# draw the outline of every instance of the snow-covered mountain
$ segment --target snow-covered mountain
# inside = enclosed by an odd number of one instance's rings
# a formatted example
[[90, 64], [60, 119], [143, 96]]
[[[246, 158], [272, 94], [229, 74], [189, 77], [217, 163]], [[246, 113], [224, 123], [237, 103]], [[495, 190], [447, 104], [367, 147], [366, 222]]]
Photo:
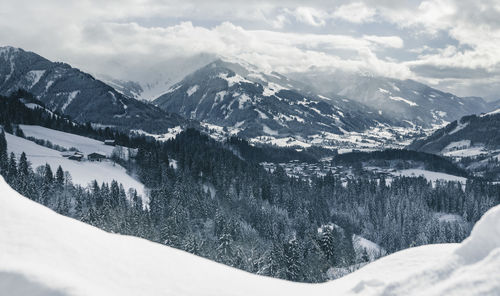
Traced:
[[359, 132], [382, 123], [391, 122], [364, 105], [336, 96], [329, 97], [312, 95], [306, 96], [297, 91], [297, 83], [277, 73], [261, 73], [251, 66], [217, 60], [191, 74], [180, 82], [174, 85], [163, 95], [153, 102], [162, 109], [179, 114], [185, 117], [236, 130], [241, 135], [247, 137], [267, 136], [282, 137], [290, 136], [305, 137], [322, 132], [327, 132], [338, 134], [353, 131]]
[[78, 221], [57, 214], [51, 210], [16, 193], [0, 177], [0, 226], [0, 291], [8, 291], [9, 296], [32, 295], [177, 295], [333, 295], [498, 295], [500, 291], [500, 215], [500, 207], [496, 207], [487, 212], [475, 226], [469, 238], [460, 244], [431, 245], [405, 250], [380, 259], [343, 278], [322, 284], [301, 284], [255, 275], [222, 265], [175, 249], [138, 238], [108, 233]]
[[164, 131], [184, 121], [178, 116], [173, 116], [151, 105], [123, 95], [111, 87], [90, 75], [63, 63], [52, 62], [34, 53], [11, 47], [0, 47], [0, 95], [7, 95], [19, 89], [23, 89], [35, 95], [37, 99], [43, 102], [47, 108], [70, 116], [77, 122], [91, 122], [133, 128], [139, 128], [151, 131]]
[[212, 62], [217, 58], [213, 54], [201, 53], [196, 55], [181, 57], [177, 57], [173, 59], [168, 59], [158, 58], [153, 65], [143, 65], [144, 60], [138, 59], [141, 64], [140, 69], [147, 68], [147, 71], [142, 71], [138, 72], [133, 68], [125, 68], [114, 76], [102, 74], [96, 74], [96, 77], [127, 96], [146, 101], [151, 101], [168, 91], [172, 85], [181, 81], [184, 77], [198, 69]]
[[492, 106], [481, 98], [477, 97], [462, 98], [433, 88], [421, 83], [411, 80], [400, 80], [358, 73], [350, 74], [339, 71], [333, 72], [312, 71], [307, 73], [299, 73], [289, 74], [294, 78], [310, 85], [309, 91], [327, 95], [341, 95], [371, 107], [384, 116], [399, 122], [408, 121], [423, 127], [430, 127], [444, 124], [458, 119], [463, 116], [471, 114], [477, 114], [490, 111]]
[[414, 150], [437, 154], [449, 157], [459, 161], [464, 161], [463, 164], [467, 169], [479, 175], [488, 177], [495, 180], [500, 179], [500, 108], [491, 112], [483, 114], [479, 116], [474, 115], [466, 116], [458, 120], [451, 123], [427, 137], [415, 140], [408, 148]]
[[430, 153], [441, 154], [449, 156], [477, 156], [480, 151], [492, 151], [500, 149], [500, 109], [479, 116], [473, 115], [462, 117], [461, 119], [452, 122], [445, 127], [436, 131], [435, 133], [425, 138], [416, 140], [408, 147], [411, 149]]

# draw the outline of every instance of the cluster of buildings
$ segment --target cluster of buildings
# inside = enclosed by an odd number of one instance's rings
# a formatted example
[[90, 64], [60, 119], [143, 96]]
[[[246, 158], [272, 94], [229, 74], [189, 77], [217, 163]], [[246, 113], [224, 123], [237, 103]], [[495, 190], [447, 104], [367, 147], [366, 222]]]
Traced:
[[[80, 161], [82, 161], [85, 157], [85, 156], [82, 152], [78, 151], [65, 151], [61, 153], [62, 156], [67, 158], [71, 160]], [[107, 157], [106, 153], [100, 151], [97, 151], [87, 154], [87, 159], [90, 161], [97, 161], [99, 162], [106, 159]], [[116, 145], [115, 141], [113, 140], [105, 140], [104, 143], [105, 145], [114, 146]]]

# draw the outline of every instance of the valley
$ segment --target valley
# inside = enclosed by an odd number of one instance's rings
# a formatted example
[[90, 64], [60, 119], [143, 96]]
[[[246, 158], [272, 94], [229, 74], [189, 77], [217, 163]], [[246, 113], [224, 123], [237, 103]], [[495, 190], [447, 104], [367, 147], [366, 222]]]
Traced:
[[[97, 254], [105, 242], [135, 246], [122, 252], [151, 252], [157, 260], [190, 270], [197, 264], [246, 286], [253, 281], [281, 290], [313, 291], [321, 295], [336, 286], [347, 295], [361, 291], [374, 295], [392, 290], [406, 291], [405, 277], [417, 276], [428, 281], [424, 270], [434, 272], [421, 260], [443, 254], [455, 265], [455, 250], [466, 249], [467, 243], [458, 244], [474, 233], [473, 227], [491, 208], [500, 203], [498, 125], [496, 107], [479, 98], [461, 98], [413, 81], [361, 75], [347, 76], [325, 89], [324, 82], [313, 83], [305, 76], [291, 78], [275, 72], [262, 72], [254, 65], [219, 58], [203, 65], [175, 83], [171, 83], [153, 100], [145, 100], [141, 84], [106, 77], [106, 83], [66, 64], [52, 62], [34, 53], [8, 47], [0, 51], [0, 171], [5, 181], [5, 193], [12, 188], [25, 196], [18, 201], [50, 221], [63, 221], [69, 232], [75, 232], [74, 245], [59, 249], [50, 257], [67, 262], [67, 254], [80, 251], [78, 246], [85, 237], [96, 244], [96, 254], [84, 254], [88, 260], [101, 261], [108, 253]], [[73, 278], [44, 287], [60, 291], [62, 283], [70, 283], [73, 289], [94, 292], [97, 287], [116, 290], [116, 282], [88, 287], [74, 278], [74, 272], [86, 273], [96, 268], [118, 273], [123, 280], [127, 265], [143, 266], [131, 271], [134, 275], [153, 269], [159, 275], [173, 276], [171, 272], [142, 257], [143, 265], [132, 259], [124, 261], [123, 265], [62, 267]], [[12, 261], [0, 266], [0, 287], [17, 288], [3, 279], [11, 278], [22, 283], [41, 278], [42, 284], [54, 279], [21, 268], [11, 271]], [[16, 252], [9, 242], [24, 245], [32, 241], [10, 239], [0, 243], [12, 257], [33, 256], [37, 251]], [[370, 270], [390, 270], [390, 282], [386, 276], [369, 277]], [[314, 286], [286, 282], [260, 276], [304, 283], [331, 282]], [[392, 274], [398, 264], [405, 264], [400, 277]], [[127, 295], [140, 288], [132, 285], [122, 294]], [[155, 279], [150, 289], [164, 289]], [[113, 255], [115, 261], [126, 256], [120, 251]], [[5, 198], [12, 206], [9, 212], [17, 207], [10, 197]], [[195, 280], [202, 285], [207, 284], [197, 275]], [[7, 215], [5, 223], [12, 224], [12, 217]], [[372, 285], [368, 278], [384, 284]], [[495, 260], [485, 260], [483, 265], [488, 266]], [[43, 238], [32, 243], [45, 244]], [[38, 229], [50, 233], [49, 227]]]

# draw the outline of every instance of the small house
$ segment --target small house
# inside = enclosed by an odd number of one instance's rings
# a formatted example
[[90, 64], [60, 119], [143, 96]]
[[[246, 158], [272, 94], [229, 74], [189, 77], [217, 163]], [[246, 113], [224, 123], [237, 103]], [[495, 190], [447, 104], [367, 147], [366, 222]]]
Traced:
[[73, 156], [75, 153], [75, 151], [63, 151], [62, 153], [61, 151], [61, 156], [68, 158], [71, 156]]
[[98, 152], [94, 152], [87, 155], [89, 161], [99, 161], [99, 162], [104, 159], [106, 159], [106, 155], [104, 153]]
[[81, 161], [83, 159], [84, 155], [82, 153], [78, 152], [74, 152], [74, 154], [69, 156], [68, 159], [77, 161]]
[[105, 139], [104, 144], [110, 146], [114, 146], [116, 145], [115, 140], [107, 139], [109, 140], [106, 140]]
[[71, 160], [81, 161], [82, 160], [84, 156], [81, 152], [77, 151], [63, 151], [61, 154], [62, 156]]

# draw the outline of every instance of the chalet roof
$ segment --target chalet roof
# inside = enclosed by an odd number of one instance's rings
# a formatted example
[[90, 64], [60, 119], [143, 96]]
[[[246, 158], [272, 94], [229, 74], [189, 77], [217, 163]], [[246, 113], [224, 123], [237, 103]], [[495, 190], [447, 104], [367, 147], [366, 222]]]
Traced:
[[106, 156], [106, 154], [102, 152], [93, 152], [89, 154], [88, 155], [88, 156], [95, 157], [101, 157], [105, 158]]

